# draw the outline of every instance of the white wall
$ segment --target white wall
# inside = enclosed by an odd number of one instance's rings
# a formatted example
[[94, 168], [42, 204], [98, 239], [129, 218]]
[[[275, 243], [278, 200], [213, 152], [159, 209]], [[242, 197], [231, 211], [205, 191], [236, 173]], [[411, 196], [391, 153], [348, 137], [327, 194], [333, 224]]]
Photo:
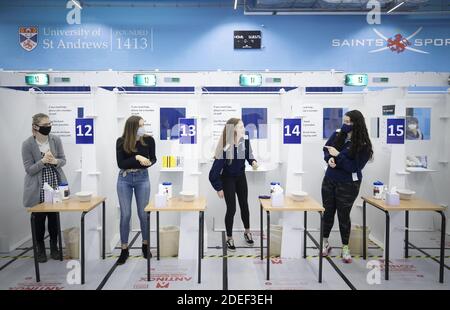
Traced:
[[[119, 213], [116, 189], [116, 183], [118, 170], [115, 157], [115, 140], [121, 135], [125, 119], [117, 117], [128, 113], [128, 105], [132, 102], [143, 102], [161, 106], [195, 106], [206, 119], [202, 120], [204, 129], [201, 142], [207, 144], [211, 126], [210, 106], [214, 102], [235, 102], [244, 107], [268, 107], [269, 123], [281, 122], [274, 116], [279, 113], [280, 95], [235, 94], [231, 95], [159, 94], [121, 95], [94, 87], [92, 95], [44, 95], [18, 91], [0, 89], [0, 111], [4, 121], [4, 128], [0, 132], [1, 141], [6, 150], [1, 162], [5, 177], [1, 179], [0, 238], [0, 251], [8, 251], [30, 237], [29, 217], [22, 205], [22, 196], [24, 172], [20, 154], [21, 142], [30, 135], [31, 115], [43, 111], [46, 102], [70, 102], [77, 106], [83, 105], [97, 115], [95, 122], [97, 168], [102, 173], [98, 176], [99, 194], [107, 197], [107, 244], [112, 246], [118, 241]], [[442, 157], [448, 159], [450, 144], [444, 135], [449, 133], [449, 121], [440, 120], [439, 116], [450, 112], [448, 94], [400, 96], [398, 90], [392, 89], [361, 94], [319, 95], [306, 95], [301, 92], [286, 98], [294, 108], [301, 104], [313, 104], [319, 107], [342, 107], [361, 110], [369, 123], [371, 117], [381, 116], [381, 105], [394, 104], [397, 99], [405, 100], [406, 107], [432, 107], [432, 141], [407, 141], [406, 148], [407, 154], [429, 155], [429, 166], [440, 171], [423, 175], [411, 175], [407, 177], [407, 186], [417, 191], [418, 195], [437, 203], [449, 205], [450, 199], [447, 182], [450, 176], [448, 165], [438, 163], [442, 158], [438, 155], [446, 150]], [[317, 200], [321, 202], [320, 187], [324, 172], [322, 149], [324, 141], [313, 143], [304, 143], [304, 162], [303, 189]], [[247, 172], [252, 229], [259, 229], [259, 210], [257, 196], [268, 193], [270, 181], [285, 181], [286, 163], [281, 163], [276, 169], [265, 172]], [[390, 149], [379, 139], [373, 139], [375, 160], [367, 165], [363, 172], [364, 178], [360, 195], [370, 195], [372, 191], [371, 183], [375, 180], [389, 180]], [[208, 229], [213, 229], [213, 218], [216, 230], [224, 229], [225, 203], [218, 198], [208, 181], [208, 175], [212, 162], [198, 164], [201, 174], [199, 178], [200, 194], [207, 196], [208, 206], [206, 221]], [[236, 86], [238, 73], [223, 72], [175, 73], [161, 73], [162, 76], [182, 76], [181, 86]], [[342, 74], [326, 72], [294, 72], [290, 73], [265, 73], [283, 77], [283, 86], [332, 85], [342, 85]], [[72, 78], [72, 85], [130, 86], [132, 73], [102, 72], [64, 73]], [[182, 172], [159, 172], [161, 165], [161, 156], [167, 154], [175, 145], [177, 141], [160, 141], [157, 135], [156, 140], [158, 163], [149, 170], [153, 196], [159, 183], [172, 180], [175, 193], [182, 191]], [[443, 86], [446, 81], [443, 75], [430, 74], [428, 79], [415, 73], [385, 73], [396, 87], [405, 86], [410, 84]], [[73, 192], [80, 188], [79, 161], [81, 157], [81, 147], [73, 144], [64, 144], [68, 164], [64, 168]], [[383, 240], [384, 228], [384, 214], [368, 207], [368, 222], [376, 239]], [[412, 214], [411, 224], [414, 229], [437, 229], [433, 224], [433, 214]], [[0, 72], [0, 85], [23, 85], [23, 74], [15, 72]], [[255, 151], [257, 157], [266, 153], [277, 154], [275, 144], [271, 141], [262, 144], [260, 149]], [[161, 216], [161, 225], [178, 224], [178, 216], [173, 214]], [[79, 223], [79, 216], [63, 215], [63, 228]], [[354, 207], [351, 221], [361, 223], [361, 208]], [[235, 219], [235, 229], [242, 229], [239, 207]], [[318, 216], [312, 214], [309, 227], [318, 227]], [[135, 206], [133, 206], [133, 228], [139, 230]], [[359, 199], [355, 205], [362, 205]], [[284, 158], [280, 153], [280, 161]]]

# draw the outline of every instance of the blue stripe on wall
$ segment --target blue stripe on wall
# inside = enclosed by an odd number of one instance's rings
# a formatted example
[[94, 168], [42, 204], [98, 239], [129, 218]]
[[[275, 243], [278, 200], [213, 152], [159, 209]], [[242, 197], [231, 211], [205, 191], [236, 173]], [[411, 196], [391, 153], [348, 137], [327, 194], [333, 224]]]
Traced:
[[23, 86], [2, 86], [2, 88], [13, 89], [13, 90], [24, 91], [29, 91], [30, 88], [34, 88], [38, 93], [38, 91], [47, 92], [89, 92], [91, 91], [91, 87], [85, 86], [51, 86], [45, 87]]

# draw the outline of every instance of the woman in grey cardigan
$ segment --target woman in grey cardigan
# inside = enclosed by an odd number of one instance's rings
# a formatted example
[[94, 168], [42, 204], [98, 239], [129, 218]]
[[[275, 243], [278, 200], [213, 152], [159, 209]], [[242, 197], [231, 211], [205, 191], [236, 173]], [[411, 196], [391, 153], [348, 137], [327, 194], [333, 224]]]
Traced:
[[[40, 113], [33, 116], [32, 121], [32, 136], [25, 140], [22, 145], [22, 156], [25, 172], [23, 203], [26, 208], [32, 207], [44, 201], [44, 196], [43, 186], [46, 182], [56, 190], [59, 184], [67, 182], [66, 177], [61, 167], [65, 165], [66, 161], [61, 141], [58, 136], [50, 135], [51, 125], [49, 118], [46, 114]], [[48, 229], [50, 237], [50, 252], [51, 258], [57, 260], [61, 256], [57, 246], [58, 236], [57, 214], [53, 212], [51, 213], [35, 213], [36, 232], [36, 236], [38, 252], [38, 261], [42, 263], [47, 261], [44, 242], [45, 228], [45, 220], [48, 219]]]

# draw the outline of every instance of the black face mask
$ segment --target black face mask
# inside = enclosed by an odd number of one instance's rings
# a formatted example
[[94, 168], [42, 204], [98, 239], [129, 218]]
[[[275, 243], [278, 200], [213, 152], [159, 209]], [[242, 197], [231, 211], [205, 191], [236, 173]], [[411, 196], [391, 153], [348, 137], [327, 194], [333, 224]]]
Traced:
[[51, 133], [51, 128], [53, 127], [49, 126], [38, 126], [39, 128], [38, 132], [45, 136], [49, 135], [50, 131]]

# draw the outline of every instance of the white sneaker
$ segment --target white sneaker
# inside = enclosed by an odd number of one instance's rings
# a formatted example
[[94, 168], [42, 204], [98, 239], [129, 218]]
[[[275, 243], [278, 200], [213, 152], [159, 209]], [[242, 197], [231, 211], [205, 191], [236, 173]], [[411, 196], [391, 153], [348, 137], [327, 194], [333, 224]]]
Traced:
[[232, 252], [236, 251], [236, 248], [234, 244], [234, 240], [232, 239], [228, 239], [226, 242], [228, 251], [232, 251]]
[[347, 245], [344, 245], [342, 249], [342, 258], [343, 262], [348, 264], [351, 263], [352, 263], [352, 258], [349, 249]]
[[326, 242], [323, 246], [322, 251], [322, 255], [323, 257], [327, 257], [331, 251], [332, 248], [330, 246], [328, 242]]

